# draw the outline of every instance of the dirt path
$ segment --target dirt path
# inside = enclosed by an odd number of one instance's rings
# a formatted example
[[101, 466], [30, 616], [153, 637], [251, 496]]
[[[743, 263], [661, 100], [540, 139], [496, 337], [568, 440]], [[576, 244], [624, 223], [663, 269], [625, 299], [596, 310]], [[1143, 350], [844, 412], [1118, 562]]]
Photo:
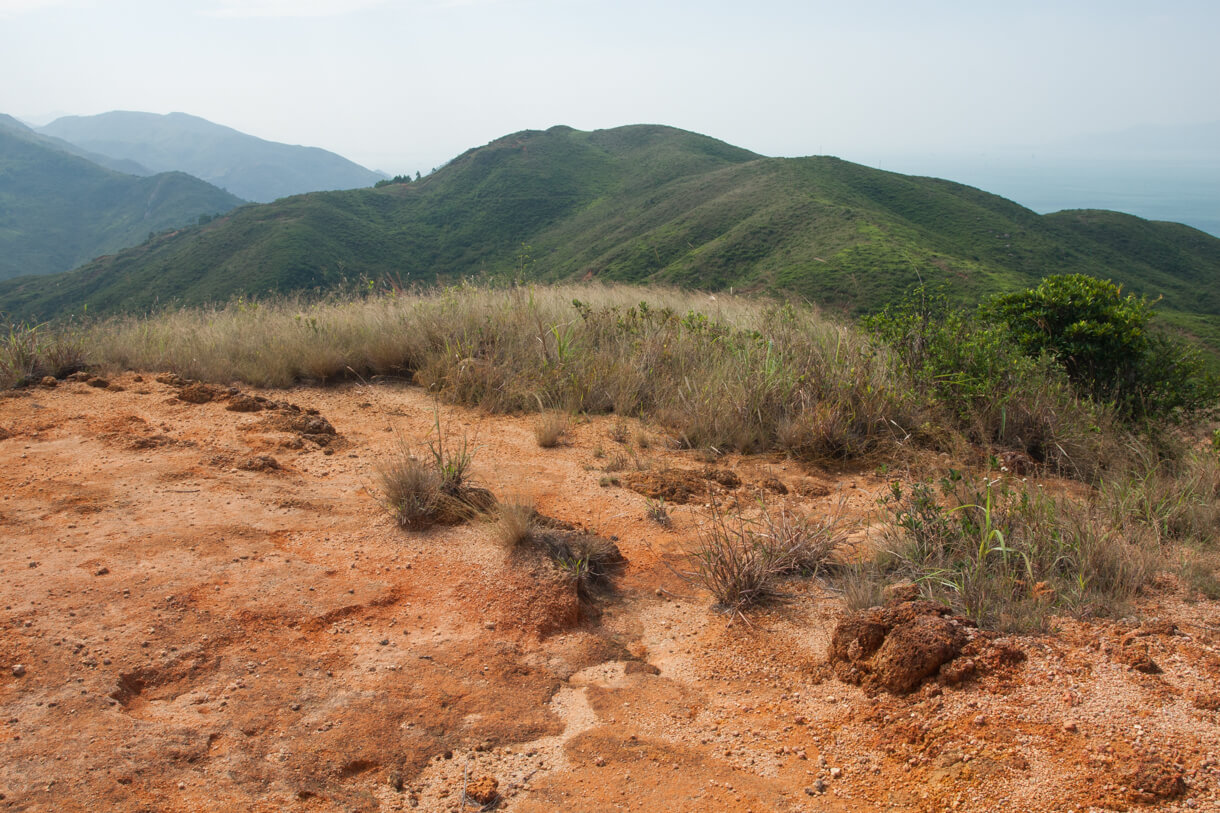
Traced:
[[[435, 422], [434, 403], [419, 389], [383, 385], [250, 393], [270, 400], [257, 412], [230, 411], [238, 398], [184, 399], [182, 385], [125, 375], [104, 389], [81, 380], [0, 399], [0, 810], [458, 810], [463, 789], [479, 798], [495, 784], [500, 809], [524, 811], [706, 810], [763, 811], [1121, 810], [1148, 804], [1167, 810], [1220, 810], [1220, 644], [1215, 604], [1183, 604], [1168, 591], [1145, 602], [1140, 620], [1093, 624], [1063, 621], [1057, 635], [1016, 640], [1028, 660], [1011, 674], [952, 688], [932, 684], [907, 697], [871, 696], [828, 675], [825, 652], [843, 601], [813, 582], [794, 582], [795, 600], [745, 626], [709, 610], [710, 600], [672, 574], [682, 546], [702, 519], [695, 509], [674, 507], [671, 531], [647, 520], [643, 495], [602, 481], [682, 468], [698, 488], [825, 512], [842, 499], [853, 516], [866, 514], [885, 483], [878, 477], [810, 472], [782, 460], [733, 458], [716, 464], [728, 486], [707, 478], [697, 454], [664, 450], [657, 434], [641, 449], [633, 423], [625, 445], [613, 418], [578, 422], [558, 449], [538, 449], [530, 418], [491, 417], [442, 406], [444, 429], [473, 442], [477, 479], [499, 496], [528, 496], [543, 513], [614, 539], [629, 562], [613, 595], [586, 609], [547, 564], [509, 559], [485, 522], [412, 534], [396, 528], [375, 498], [376, 467], [403, 439], [419, 445]], [[1156, 674], [1131, 668], [1133, 647], [1157, 664]]]

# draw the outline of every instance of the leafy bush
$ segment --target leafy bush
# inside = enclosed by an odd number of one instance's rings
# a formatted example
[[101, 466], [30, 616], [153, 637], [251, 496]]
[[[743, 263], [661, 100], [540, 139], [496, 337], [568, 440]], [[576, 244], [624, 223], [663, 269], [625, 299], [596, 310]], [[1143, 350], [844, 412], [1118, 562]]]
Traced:
[[1146, 298], [1123, 294], [1119, 286], [1081, 274], [1047, 276], [1036, 288], [997, 297], [985, 306], [984, 312], [1005, 324], [1022, 352], [1031, 357], [1051, 353], [1079, 389], [1099, 401], [1115, 403], [1123, 413], [1135, 419], [1166, 418], [1213, 410], [1220, 390], [1214, 377], [1208, 373], [1199, 351], [1152, 329], [1153, 305]]
[[1035, 459], [1079, 476], [1091, 476], [1103, 452], [1097, 448], [1107, 417], [1105, 410], [1078, 398], [1067, 376], [1048, 354], [1026, 355], [1014, 342], [1006, 325], [986, 320], [979, 314], [953, 307], [944, 295], [930, 293], [920, 286], [903, 303], [866, 319], [865, 326], [892, 349], [912, 380], [911, 387], [940, 404], [948, 422], [974, 442], [1024, 450]]

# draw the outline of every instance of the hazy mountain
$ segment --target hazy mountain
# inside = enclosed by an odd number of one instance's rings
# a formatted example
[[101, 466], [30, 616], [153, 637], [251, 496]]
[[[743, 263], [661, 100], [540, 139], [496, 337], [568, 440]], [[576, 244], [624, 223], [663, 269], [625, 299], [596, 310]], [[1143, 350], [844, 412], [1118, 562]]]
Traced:
[[71, 116], [59, 118], [38, 131], [67, 141], [79, 147], [118, 160], [133, 161], [154, 171], [183, 171], [221, 187], [244, 199], [263, 202], [303, 192], [369, 187], [384, 176], [320, 148], [289, 145], [263, 140], [191, 115], [176, 112], [165, 115], [116, 111], [93, 116]]
[[1073, 211], [1041, 216], [1006, 199], [948, 181], [880, 171], [830, 157], [768, 159], [704, 136], [665, 127], [641, 125], [585, 133], [565, 127], [515, 133], [465, 153], [421, 181], [363, 190], [309, 194], [241, 210], [210, 224], [137, 247], [52, 279], [14, 281], [0, 285], [0, 308], [47, 317], [89, 305], [90, 311], [147, 308], [158, 302], [205, 303], [241, 294], [327, 289], [365, 279], [405, 284], [483, 275], [545, 280], [584, 278], [784, 292], [853, 311], [873, 309], [899, 298], [916, 281], [947, 282], [962, 300], [1030, 285], [1048, 273], [1083, 272], [1121, 282], [1131, 291], [1162, 297], [1169, 317], [1214, 341], [1220, 305], [1220, 241], [1192, 228], [1103, 211]]
[[152, 232], [194, 223], [202, 216], [226, 212], [243, 202], [229, 193], [180, 172], [138, 177], [104, 168], [79, 155], [81, 149], [37, 133], [11, 117], [0, 115], [0, 279], [29, 274], [47, 274], [67, 270], [99, 255], [142, 242]]
[[1103, 208], [1119, 210], [1151, 219], [1182, 222], [1220, 237], [1220, 122], [1175, 126], [1144, 126], [1044, 143], [994, 148], [980, 151], [911, 154], [893, 153], [872, 160], [887, 169], [947, 178], [996, 192], [1044, 214], [1066, 208]]

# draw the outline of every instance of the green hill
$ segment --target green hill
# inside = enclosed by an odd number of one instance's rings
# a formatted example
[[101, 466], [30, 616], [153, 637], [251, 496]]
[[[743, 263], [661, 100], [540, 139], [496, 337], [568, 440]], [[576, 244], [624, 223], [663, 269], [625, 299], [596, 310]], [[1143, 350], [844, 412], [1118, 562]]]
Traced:
[[151, 233], [196, 222], [200, 216], [227, 212], [242, 202], [224, 191], [183, 173], [165, 173], [141, 178], [107, 169], [64, 149], [53, 139], [41, 136], [8, 116], [0, 117], [0, 279], [31, 274], [48, 274], [68, 270], [94, 257], [142, 242]]
[[384, 177], [325, 149], [270, 142], [186, 113], [157, 114], [138, 112], [115, 111], [98, 115], [61, 117], [38, 131], [65, 140], [81, 148], [122, 161], [136, 162], [154, 171], [181, 171], [194, 175], [247, 200], [263, 202], [310, 191], [344, 189], [370, 186]]
[[962, 300], [1028, 286], [1047, 274], [1081, 272], [1112, 279], [1133, 291], [1161, 297], [1181, 326], [1212, 337], [1220, 310], [1220, 240], [1178, 224], [1157, 223], [1108, 212], [1064, 212], [1044, 217], [1002, 198], [959, 184], [874, 170], [830, 157], [769, 159], [706, 137], [666, 127], [638, 125], [588, 133], [563, 127], [513, 134], [463, 154], [426, 179], [372, 189], [310, 194], [240, 209], [210, 224], [150, 242], [54, 278], [0, 284], [0, 309], [27, 315], [48, 316], [78, 310], [146, 309], [160, 303], [199, 304], [245, 294], [321, 289], [366, 279], [404, 284], [482, 275], [550, 280], [583, 278], [676, 284], [691, 287], [786, 292], [854, 312], [876, 309], [898, 297], [917, 281], [947, 282]]

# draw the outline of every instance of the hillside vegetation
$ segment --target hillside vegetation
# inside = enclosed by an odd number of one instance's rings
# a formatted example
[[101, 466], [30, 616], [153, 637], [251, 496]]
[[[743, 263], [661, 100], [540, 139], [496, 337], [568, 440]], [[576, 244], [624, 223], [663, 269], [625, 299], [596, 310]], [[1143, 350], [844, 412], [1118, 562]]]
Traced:
[[144, 241], [150, 233], [195, 223], [200, 216], [227, 212], [243, 202], [229, 193], [179, 171], [139, 177], [107, 169], [65, 149], [53, 139], [42, 137], [10, 118], [0, 119], [0, 280], [20, 275], [60, 273], [88, 260]]
[[951, 182], [883, 172], [829, 157], [769, 159], [706, 137], [665, 127], [639, 125], [589, 133], [564, 127], [518, 133], [466, 152], [429, 177], [379, 188], [305, 195], [239, 210], [206, 226], [161, 238], [51, 280], [24, 280], [0, 286], [0, 309], [24, 318], [45, 318], [77, 311], [138, 311], [166, 303], [197, 305], [271, 293], [323, 290], [367, 282], [390, 287], [466, 278], [650, 282], [704, 289], [783, 292], [856, 313], [874, 311], [899, 299], [915, 282], [948, 282], [959, 301], [1030, 286], [1049, 273], [1083, 273], [1121, 283], [1127, 291], [1165, 298], [1159, 309], [1173, 322], [1215, 340], [1220, 301], [1220, 241], [1193, 229], [1107, 212], [1064, 212], [1044, 217], [997, 196]]
[[40, 132], [66, 140], [82, 148], [118, 160], [135, 162], [152, 172], [181, 171], [210, 182], [246, 200], [264, 202], [299, 193], [371, 186], [383, 176], [322, 148], [283, 144], [261, 139], [183, 112], [164, 115], [138, 112], [116, 111], [93, 116], [66, 116], [40, 128]]

